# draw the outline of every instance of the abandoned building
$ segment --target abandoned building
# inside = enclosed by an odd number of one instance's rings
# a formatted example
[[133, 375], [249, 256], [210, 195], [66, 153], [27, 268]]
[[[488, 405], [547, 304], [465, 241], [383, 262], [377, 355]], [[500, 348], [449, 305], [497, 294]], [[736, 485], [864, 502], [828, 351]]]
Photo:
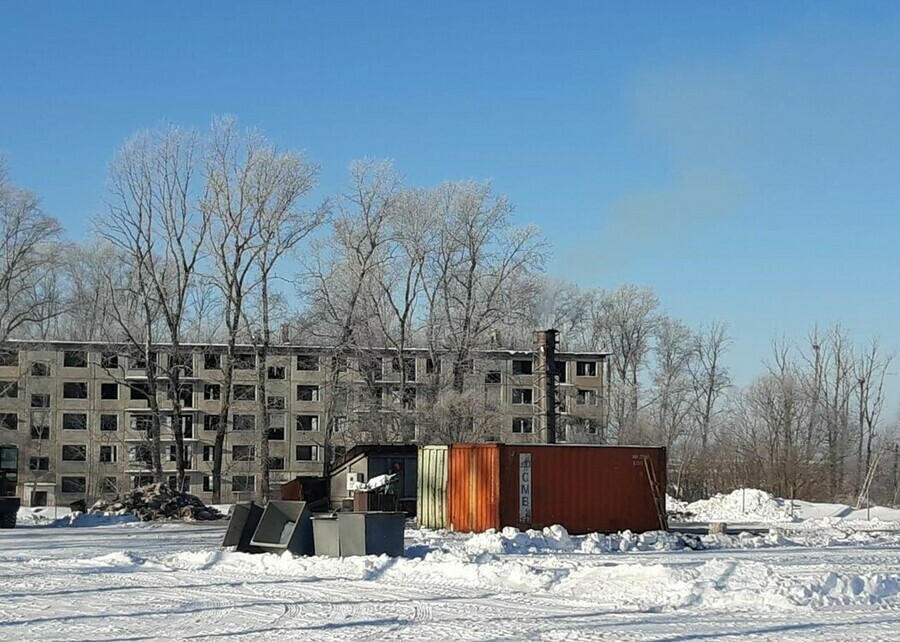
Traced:
[[[446, 357], [415, 349], [404, 352], [402, 360], [388, 349], [336, 358], [327, 348], [280, 345], [272, 347], [262, 369], [252, 346], [242, 346], [236, 359], [223, 462], [222, 502], [258, 498], [260, 431], [267, 415], [272, 488], [301, 476], [321, 475], [328, 462], [340, 461], [354, 445], [363, 443], [542, 442], [598, 443], [606, 424], [607, 354], [595, 352], [555, 352], [555, 334], [540, 333], [535, 351], [482, 350], [472, 354], [461, 376]], [[152, 482], [147, 430], [151, 423], [146, 356], [133, 356], [124, 346], [64, 341], [6, 341], [0, 348], [0, 443], [19, 446], [19, 492], [25, 505], [64, 505], [77, 499], [113, 498], [119, 491]], [[182, 345], [177, 356], [163, 344], [148, 352], [158, 385], [155, 396], [164, 422], [161, 431], [163, 469], [174, 486], [176, 459], [166, 372], [177, 366], [185, 444], [186, 490], [206, 501], [211, 501], [214, 438], [220, 421], [225, 345]], [[463, 422], [445, 419], [448, 406], [468, 417]], [[437, 395], [463, 380], [465, 384], [456, 396]], [[265, 404], [260, 403], [259, 376], [265, 377]]]

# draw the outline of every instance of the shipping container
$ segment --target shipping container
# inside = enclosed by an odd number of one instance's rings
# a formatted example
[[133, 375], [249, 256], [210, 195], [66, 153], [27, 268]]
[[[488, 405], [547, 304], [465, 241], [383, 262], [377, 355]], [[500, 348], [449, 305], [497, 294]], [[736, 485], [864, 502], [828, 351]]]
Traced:
[[447, 528], [464, 532], [477, 532], [509, 526], [524, 529], [560, 524], [572, 533], [657, 530], [665, 526], [666, 452], [664, 448], [622, 446], [462, 444], [445, 447], [422, 447], [419, 454], [420, 469], [418, 495], [420, 525], [432, 528]]
[[419, 449], [418, 458], [417, 505], [417, 518], [420, 527], [437, 529], [446, 528], [449, 522], [447, 500], [448, 446], [424, 446]]

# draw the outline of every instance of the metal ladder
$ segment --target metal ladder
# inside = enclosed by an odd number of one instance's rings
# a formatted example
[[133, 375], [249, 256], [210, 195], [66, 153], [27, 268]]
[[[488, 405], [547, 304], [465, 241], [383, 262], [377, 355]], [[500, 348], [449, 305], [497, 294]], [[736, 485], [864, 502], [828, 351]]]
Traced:
[[[664, 531], [668, 530], [667, 518], [664, 506], [659, 493], [659, 485], [654, 465], [650, 457], [646, 455], [635, 455], [633, 459], [642, 461], [650, 489], [660, 529]], [[640, 465], [639, 461], [634, 461], [635, 465]]]

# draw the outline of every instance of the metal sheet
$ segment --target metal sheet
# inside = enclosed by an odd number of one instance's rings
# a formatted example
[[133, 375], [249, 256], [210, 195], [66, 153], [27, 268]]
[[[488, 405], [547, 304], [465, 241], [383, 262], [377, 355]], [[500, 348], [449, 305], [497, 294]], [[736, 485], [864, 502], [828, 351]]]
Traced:
[[443, 529], [449, 528], [447, 497], [448, 469], [448, 446], [425, 446], [420, 448], [418, 454], [417, 509], [417, 519], [419, 526], [424, 528]]
[[[660, 529], [658, 507], [654, 497], [643, 460], [648, 457], [657, 478], [657, 494], [664, 503], [666, 483], [666, 457], [664, 448], [557, 445], [508, 445], [500, 447], [500, 519], [498, 524], [476, 524], [490, 528], [509, 526], [520, 528], [535, 528], [560, 524], [573, 533], [626, 530], [643, 531]], [[530, 520], [522, 511], [522, 455], [530, 455]]]
[[461, 532], [477, 532], [500, 527], [500, 447], [495, 444], [482, 444], [480, 445], [452, 445], [449, 450], [448, 499], [450, 528]]

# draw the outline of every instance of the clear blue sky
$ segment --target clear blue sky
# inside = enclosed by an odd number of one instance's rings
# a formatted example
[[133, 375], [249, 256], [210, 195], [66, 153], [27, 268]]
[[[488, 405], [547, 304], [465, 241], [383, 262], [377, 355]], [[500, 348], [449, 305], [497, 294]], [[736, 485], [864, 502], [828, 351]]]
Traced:
[[692, 324], [717, 318], [727, 321], [736, 340], [730, 361], [740, 382], [756, 373], [774, 335], [802, 336], [812, 324], [843, 323], [862, 336], [877, 334], [896, 347], [900, 298], [900, 3], [896, 2], [514, 3], [510, 2], [158, 2], [0, 3], [0, 151], [9, 157], [16, 181], [37, 191], [74, 237], [85, 237], [88, 217], [101, 209], [106, 162], [130, 132], [166, 121], [204, 128], [213, 114], [233, 113], [245, 124], [259, 125], [284, 147], [301, 148], [323, 166], [322, 194], [337, 189], [352, 158], [391, 157], [413, 184], [433, 184], [445, 179], [488, 178], [517, 204], [521, 221], [537, 223], [556, 246], [551, 272], [588, 286], [614, 287], [625, 280], [654, 287], [668, 310]]

